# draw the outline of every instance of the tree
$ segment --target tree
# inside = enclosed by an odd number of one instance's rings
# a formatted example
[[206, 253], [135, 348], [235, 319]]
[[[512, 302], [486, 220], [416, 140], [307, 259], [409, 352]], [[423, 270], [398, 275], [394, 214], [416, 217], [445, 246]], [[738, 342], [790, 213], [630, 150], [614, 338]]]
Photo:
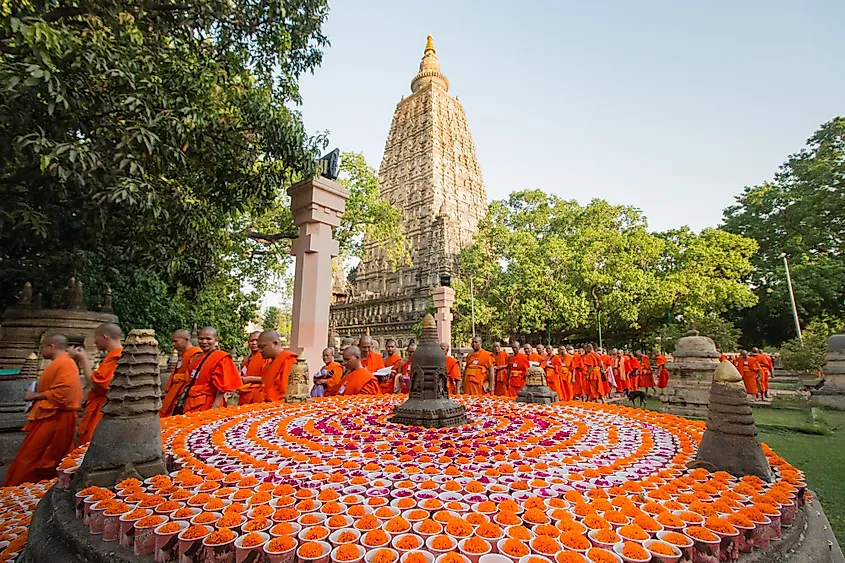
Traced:
[[[735, 327], [732, 322], [717, 315], [710, 314], [699, 318], [693, 323], [694, 327], [701, 335], [713, 339], [718, 349], [723, 352], [736, 352], [739, 348], [739, 339], [741, 335], [741, 331]], [[669, 352], [674, 352], [677, 341], [685, 336], [689, 330], [688, 324], [674, 323], [665, 325], [649, 334], [645, 335], [642, 339], [646, 349], [660, 349]]]
[[265, 330], [274, 330], [282, 334], [289, 334], [291, 326], [291, 313], [278, 307], [270, 306], [264, 312], [262, 320], [262, 328]]
[[760, 250], [752, 260], [754, 269], [748, 278], [759, 300], [755, 307], [734, 315], [736, 322], [743, 329], [748, 345], [779, 344], [795, 336], [783, 256], [788, 257], [800, 320], [805, 324], [823, 318], [845, 320], [845, 218], [842, 211], [845, 207], [845, 117], [838, 117], [823, 125], [808, 141], [805, 148], [787, 158], [772, 181], [745, 188], [735, 204], [724, 211], [723, 230], [756, 239]]
[[535, 190], [512, 193], [508, 200], [491, 202], [487, 216], [481, 223], [474, 243], [459, 255], [461, 276], [452, 283], [456, 291], [456, 329], [462, 338], [470, 332], [469, 276], [475, 289], [476, 324], [484, 334], [498, 336], [552, 334], [557, 338], [596, 340], [598, 314], [606, 336], [629, 340], [664, 323], [668, 315], [684, 322], [733, 308], [751, 305], [755, 300], [741, 280], [750, 270], [749, 258], [756, 248], [752, 240], [707, 228], [698, 235], [686, 228], [661, 234], [649, 233], [645, 219], [637, 209], [596, 200], [585, 206]]

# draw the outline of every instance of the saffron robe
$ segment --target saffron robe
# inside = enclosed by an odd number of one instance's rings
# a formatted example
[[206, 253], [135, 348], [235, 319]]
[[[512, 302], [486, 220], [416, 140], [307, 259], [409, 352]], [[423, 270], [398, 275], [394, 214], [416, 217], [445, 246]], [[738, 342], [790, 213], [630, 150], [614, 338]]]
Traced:
[[[243, 405], [264, 402], [264, 396], [262, 383], [246, 383], [239, 389], [238, 405]], [[243, 361], [241, 368], [241, 377], [262, 377], [262, 373], [267, 361], [259, 352], [255, 352]]]
[[400, 385], [400, 392], [403, 394], [408, 394], [410, 385], [410, 373], [412, 365], [412, 360], [410, 357], [403, 360], [398, 365], [398, 377]]
[[589, 352], [583, 356], [582, 361], [585, 371], [585, 379], [588, 385], [588, 391], [590, 398], [597, 399], [605, 395], [605, 391], [601, 377], [601, 359], [599, 355], [594, 352]]
[[341, 380], [342, 379], [343, 369], [339, 363], [332, 361], [321, 369], [326, 374], [325, 389], [325, 396], [333, 396], [337, 395]]
[[576, 352], [576, 353], [572, 355], [573, 389], [574, 396], [579, 397], [586, 397], [589, 393], [589, 387], [584, 376], [584, 368], [581, 354]]
[[561, 387], [563, 394], [561, 398], [562, 401], [570, 401], [574, 399], [573, 388], [573, 374], [572, 369], [573, 355], [566, 353], [562, 356], [561, 361], [562, 365], [560, 371], [560, 377]]
[[466, 365], [464, 372], [464, 394], [479, 396], [484, 394], [484, 383], [488, 381], [489, 377], [490, 369], [495, 363], [494, 356], [488, 351], [481, 349], [482, 350], [472, 352], [467, 356]]
[[361, 366], [373, 373], [376, 371], [385, 367], [383, 359], [381, 355], [371, 350], [368, 355], [361, 358]]
[[630, 386], [630, 390], [635, 391], [640, 388], [640, 372], [641, 366], [639, 361], [633, 356], [626, 356], [626, 364], [628, 367]]
[[262, 384], [264, 391], [264, 397], [266, 402], [278, 402], [283, 401], [286, 394], [290, 370], [292, 366], [296, 361], [297, 355], [288, 350], [282, 349], [277, 356], [270, 361], [264, 368], [262, 372]]
[[457, 395], [457, 386], [461, 379], [460, 366], [458, 360], [451, 356], [446, 356], [447, 385], [450, 395]]
[[381, 395], [377, 379], [367, 368], [361, 367], [347, 374], [341, 381], [338, 394], [346, 396], [355, 395]]
[[760, 390], [763, 392], [767, 392], [769, 388], [769, 382], [770, 376], [773, 370], [773, 363], [770, 357], [761, 353], [753, 356], [757, 361], [761, 370]]
[[396, 353], [394, 353], [383, 360], [383, 366], [393, 368], [390, 375], [384, 378], [384, 380], [379, 381], [380, 389], [382, 394], [391, 394], [395, 393], [396, 377], [398, 372], [398, 368], [402, 358]]
[[530, 367], [529, 358], [521, 351], [510, 358], [509, 367], [508, 388], [507, 392], [509, 396], [516, 397], [519, 391], [524, 387], [526, 379], [527, 371]]
[[655, 357], [655, 364], [659, 371], [658, 376], [657, 387], [662, 389], [667, 387], [668, 383], [669, 376], [669, 372], [666, 367], [667, 361], [665, 355], [660, 354]]
[[626, 357], [617, 355], [613, 357], [613, 365], [616, 383], [617, 383], [617, 391], [622, 392], [629, 389], [630, 385], [628, 377], [628, 367], [624, 358]]
[[509, 358], [508, 354], [503, 350], [501, 350], [494, 355], [495, 368], [495, 384], [493, 392], [498, 396], [507, 396]]
[[78, 445], [89, 443], [97, 425], [103, 417], [102, 408], [106, 402], [106, 396], [115, 372], [122, 351], [120, 347], [107, 353], [105, 357], [98, 367], [91, 375], [92, 384], [87, 396], [83, 415], [79, 425], [79, 435]]
[[[218, 394], [235, 391], [243, 385], [240, 374], [230, 354], [216, 349], [205, 353], [199, 353], [194, 356], [191, 365], [190, 376], [194, 381], [193, 385], [188, 382], [185, 387], [190, 386], [184, 406], [184, 413], [204, 411], [211, 409]], [[203, 363], [203, 360], [207, 355], [208, 359]]]
[[187, 383], [191, 361], [195, 355], [202, 352], [201, 348], [194, 346], [190, 346], [182, 355], [173, 370], [164, 390], [164, 396], [162, 400], [162, 407], [159, 413], [161, 417], [171, 416], [177, 400], [182, 393]]
[[747, 393], [754, 395], [758, 394], [758, 389], [757, 378], [761, 376], [761, 369], [759, 364], [755, 358], [751, 356], [744, 358], [740, 354], [736, 359], [736, 367], [742, 377]]
[[78, 412], [81, 406], [83, 391], [77, 366], [67, 353], [63, 353], [49, 363], [39, 378], [37, 390], [46, 397], [34, 403], [27, 417], [27, 421], [23, 429], [27, 434], [16, 456], [10, 465], [6, 474], [3, 486], [15, 486], [28, 482], [36, 482], [57, 477], [56, 470], [61, 461], [73, 448]]
[[641, 365], [640, 386], [644, 388], [655, 388], [655, 383], [652, 370], [648, 356], [643, 355], [641, 361]]
[[544, 369], [546, 374], [546, 380], [547, 384], [558, 396], [558, 400], [561, 401], [565, 400], [561, 379], [561, 373], [563, 369], [563, 364], [559, 355], [551, 355], [546, 360]]

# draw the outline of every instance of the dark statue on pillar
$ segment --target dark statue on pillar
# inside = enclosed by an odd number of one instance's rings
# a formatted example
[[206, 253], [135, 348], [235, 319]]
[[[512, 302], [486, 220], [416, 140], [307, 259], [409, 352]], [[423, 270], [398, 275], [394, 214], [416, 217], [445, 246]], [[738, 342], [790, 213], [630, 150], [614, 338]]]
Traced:
[[411, 379], [408, 401], [394, 408], [391, 423], [430, 428], [452, 427], [466, 424], [467, 420], [465, 407], [450, 400], [448, 390], [445, 356], [438, 343], [436, 325], [433, 317], [429, 314], [422, 320], [422, 335], [413, 357], [411, 368]]
[[559, 401], [557, 393], [547, 386], [546, 378], [544, 369], [538, 366], [533, 366], [528, 369], [526, 384], [518, 393], [515, 401], [519, 402], [537, 404], [551, 404]]

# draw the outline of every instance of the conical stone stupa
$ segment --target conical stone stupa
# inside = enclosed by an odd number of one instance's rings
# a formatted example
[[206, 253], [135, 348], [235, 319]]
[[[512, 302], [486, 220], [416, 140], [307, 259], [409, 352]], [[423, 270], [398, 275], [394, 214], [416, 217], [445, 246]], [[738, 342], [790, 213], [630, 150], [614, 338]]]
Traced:
[[737, 477], [748, 475], [754, 475], [770, 482], [773, 478], [768, 461], [762, 450], [758, 437], [758, 433], [742, 378], [733, 364], [727, 360], [722, 362], [715, 371], [710, 391], [707, 419], [707, 427], [702, 439], [694, 464], [708, 468], [714, 471], [725, 471]]
[[422, 334], [411, 363], [411, 376], [409, 397], [406, 402], [394, 408], [391, 422], [404, 425], [431, 428], [451, 427], [466, 424], [467, 420], [465, 407], [450, 400], [448, 391], [445, 355], [439, 346], [435, 319], [428, 313], [422, 320]]

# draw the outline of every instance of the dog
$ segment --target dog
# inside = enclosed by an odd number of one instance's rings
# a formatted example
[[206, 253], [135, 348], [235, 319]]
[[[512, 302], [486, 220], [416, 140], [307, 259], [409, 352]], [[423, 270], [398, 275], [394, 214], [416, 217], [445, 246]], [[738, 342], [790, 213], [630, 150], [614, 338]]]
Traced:
[[636, 390], [638, 391], [625, 390], [625, 394], [627, 398], [627, 400], [631, 402], [632, 407], [636, 407], [636, 402], [639, 401], [640, 403], [640, 408], [643, 408], [645, 401], [648, 397], [647, 392]]

